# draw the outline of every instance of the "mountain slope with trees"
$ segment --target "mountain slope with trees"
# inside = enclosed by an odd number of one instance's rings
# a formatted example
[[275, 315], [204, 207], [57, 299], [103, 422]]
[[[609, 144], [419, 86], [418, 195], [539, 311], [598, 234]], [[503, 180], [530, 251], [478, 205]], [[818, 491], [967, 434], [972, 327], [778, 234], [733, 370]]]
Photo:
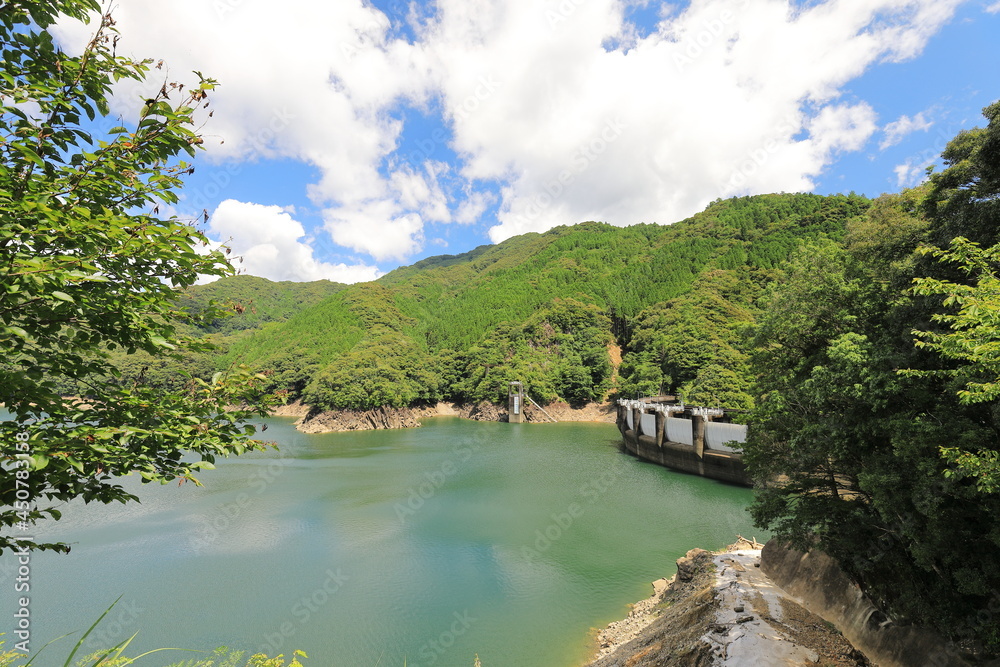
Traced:
[[[523, 380], [536, 398], [580, 403], [618, 394], [678, 392], [691, 402], [750, 410], [754, 427], [744, 453], [759, 487], [752, 509], [756, 522], [803, 549], [819, 547], [835, 558], [894, 622], [929, 624], [954, 641], [956, 649], [991, 656], [1000, 652], [1000, 628], [995, 611], [999, 587], [1000, 389], [1000, 306], [997, 302], [1000, 242], [1000, 103], [986, 109], [989, 127], [960, 133], [943, 154], [945, 168], [922, 187], [870, 200], [858, 196], [766, 195], [714, 202], [702, 213], [668, 227], [642, 225], [621, 229], [593, 222], [523, 236], [461, 255], [431, 258], [370, 283], [347, 287], [280, 322], [267, 325], [229, 343], [224, 363], [247, 362], [269, 372], [274, 388], [287, 388], [318, 408], [406, 405], [442, 399], [461, 401], [500, 400], [509, 380]], [[616, 378], [606, 350], [616, 344], [624, 351]]]
[[[375, 282], [336, 288], [325, 299], [290, 315], [286, 321], [267, 323], [241, 337], [224, 337], [223, 364], [245, 363], [271, 373], [274, 389], [284, 389], [318, 408], [361, 408], [405, 405], [442, 399], [461, 401], [501, 400], [509, 380], [522, 380], [538, 400], [577, 403], [603, 399], [613, 390], [628, 394], [680, 390], [692, 400], [747, 409], [752, 403], [743, 376], [747, 359], [740, 327], [754, 319], [754, 295], [776, 275], [775, 268], [802, 242], [823, 239], [836, 243], [846, 235], [847, 221], [863, 214], [870, 204], [864, 197], [776, 194], [717, 201], [700, 214], [669, 226], [641, 225], [624, 228], [592, 222], [520, 236], [461, 255], [436, 257], [393, 271]], [[618, 344], [625, 350], [618, 386], [613, 386], [608, 346]], [[192, 290], [202, 298], [206, 288]]]

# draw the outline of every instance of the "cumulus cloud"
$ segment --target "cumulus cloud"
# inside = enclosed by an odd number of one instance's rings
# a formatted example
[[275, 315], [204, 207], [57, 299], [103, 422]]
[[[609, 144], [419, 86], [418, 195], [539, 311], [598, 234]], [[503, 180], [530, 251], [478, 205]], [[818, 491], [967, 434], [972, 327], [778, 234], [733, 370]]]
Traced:
[[[496, 242], [515, 234], [593, 219], [623, 225], [641, 222], [671, 222], [692, 214], [717, 197], [759, 192], [808, 190], [840, 152], [860, 150], [877, 130], [875, 111], [863, 100], [843, 99], [843, 86], [877, 64], [913, 58], [952, 15], [960, 0], [827, 0], [794, 7], [785, 0], [694, 0], [684, 7], [663, 4], [658, 25], [642, 33], [626, 20], [626, 0], [438, 0], [431, 6], [410, 3], [408, 35], [366, 0], [287, 0], [278, 12], [267, 0], [119, 0], [115, 14], [124, 37], [118, 50], [166, 58], [173, 73], [201, 69], [223, 82], [212, 98], [216, 112], [207, 127], [209, 153], [220, 158], [291, 158], [317, 167], [320, 177], [307, 188], [332, 242], [377, 259], [405, 259], [423, 248], [429, 225], [479, 222], [489, 206], [498, 210], [488, 234]], [[442, 140], [458, 158], [447, 165], [429, 155], [404, 159], [400, 154], [405, 123], [401, 106], [438, 116], [448, 131]], [[62, 39], [79, 45], [83, 33], [67, 25]], [[907, 129], [901, 119], [886, 127], [886, 139]], [[268, 249], [260, 248], [254, 259], [266, 265]]]
[[884, 128], [884, 132], [885, 136], [880, 143], [880, 149], [885, 149], [899, 143], [907, 135], [917, 131], [927, 131], [932, 127], [933, 122], [924, 117], [924, 112], [921, 112], [912, 117], [903, 114], [899, 119], [888, 124]]
[[516, 234], [594, 218], [621, 225], [643, 221], [671, 222], [695, 212], [717, 197], [776, 190], [809, 190], [838, 153], [860, 149], [876, 130], [875, 113], [866, 102], [839, 100], [842, 86], [878, 62], [909, 58], [950, 15], [956, 3], [886, 1], [866, 3], [827, 2], [792, 11], [785, 1], [710, 0], [693, 4], [661, 21], [655, 33], [633, 41], [628, 49], [605, 47], [627, 30], [619, 2], [540, 3], [529, 0], [510, 0], [499, 13], [469, 6], [462, 0], [441, 0], [438, 17], [425, 36], [444, 72], [440, 82], [454, 124], [456, 145], [467, 158], [463, 172], [471, 179], [493, 179], [503, 184], [499, 221], [489, 232], [495, 242]]
[[986, 12], [991, 14], [1000, 13], [1000, 2], [994, 2], [985, 8]]
[[898, 188], [909, 188], [914, 187], [922, 183], [927, 177], [927, 168], [934, 163], [933, 159], [924, 160], [914, 159], [909, 159], [894, 168], [894, 173], [896, 177], [896, 184]]
[[310, 281], [324, 279], [345, 283], [373, 280], [379, 276], [378, 268], [361, 264], [349, 265], [343, 263], [333, 264], [315, 259], [313, 247], [300, 240], [307, 236], [302, 224], [294, 219], [287, 210], [277, 206], [268, 206], [229, 199], [219, 204], [209, 220], [208, 235], [231, 249], [235, 258], [233, 264], [247, 273], [273, 280]]
[[357, 208], [329, 209], [326, 213], [326, 225], [334, 241], [340, 245], [370, 254], [377, 260], [392, 258], [403, 259], [419, 250], [423, 243], [423, 221], [418, 214], [398, 214], [399, 208], [392, 201], [374, 201]]

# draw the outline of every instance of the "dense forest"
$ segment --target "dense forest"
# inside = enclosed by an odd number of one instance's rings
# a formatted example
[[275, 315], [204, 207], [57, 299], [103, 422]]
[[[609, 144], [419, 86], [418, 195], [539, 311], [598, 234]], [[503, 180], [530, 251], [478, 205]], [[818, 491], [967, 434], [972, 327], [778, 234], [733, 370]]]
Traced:
[[193, 321], [187, 332], [213, 342], [215, 350], [179, 355], [172, 364], [153, 364], [143, 354], [118, 354], [119, 382], [176, 387], [239, 363], [267, 372], [272, 387], [319, 409], [403, 406], [440, 400], [471, 402], [502, 400], [510, 380], [521, 380], [536, 401], [581, 404], [611, 396], [678, 392], [688, 401], [741, 409], [751, 408], [746, 327], [756, 320], [758, 295], [779, 276], [779, 267], [803, 243], [842, 243], [850, 221], [865, 215], [871, 201], [856, 195], [775, 194], [716, 201], [699, 214], [669, 226], [644, 225], [622, 228], [591, 222], [518, 237], [460, 255], [433, 257], [394, 271], [376, 281], [348, 286], [329, 283], [273, 283], [253, 276], [235, 276], [186, 290], [178, 304], [195, 314], [214, 303], [235, 312], [231, 318]]
[[985, 109], [988, 127], [960, 132], [942, 154], [944, 168], [921, 187], [878, 198], [864, 215], [850, 222], [844, 242], [810, 241], [795, 251], [757, 301], [757, 321], [750, 331], [750, 366], [757, 405], [745, 456], [759, 486], [752, 509], [756, 522], [803, 548], [818, 546], [835, 557], [896, 622], [918, 622], [938, 629], [955, 641], [951, 648], [1000, 653], [1000, 509], [998, 451], [1000, 440], [1000, 281], [997, 271], [1000, 249], [1000, 102]]

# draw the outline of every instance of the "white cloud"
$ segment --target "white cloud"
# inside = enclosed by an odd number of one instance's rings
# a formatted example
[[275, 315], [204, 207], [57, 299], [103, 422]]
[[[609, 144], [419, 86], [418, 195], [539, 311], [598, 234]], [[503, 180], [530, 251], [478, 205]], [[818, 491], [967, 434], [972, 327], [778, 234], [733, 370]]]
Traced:
[[867, 102], [838, 100], [842, 86], [880, 61], [908, 58], [949, 15], [956, 2], [828, 2], [790, 13], [786, 1], [697, 1], [661, 23], [659, 32], [637, 41], [628, 52], [601, 47], [626, 29], [616, 2], [587, 2], [551, 21], [549, 12], [571, 4], [510, 0], [499, 15], [459, 0], [441, 0], [439, 18], [424, 37], [441, 64], [443, 96], [454, 119], [457, 146], [467, 157], [464, 172], [469, 178], [498, 179], [504, 186], [498, 224], [489, 231], [493, 240], [588, 219], [624, 224], [646, 221], [671, 222], [695, 212], [716, 197], [755, 192], [806, 190], [840, 152], [860, 149], [876, 129], [875, 114]]
[[[593, 218], [623, 225], [646, 221], [668, 223], [694, 213], [716, 197], [758, 192], [808, 190], [840, 152], [860, 149], [876, 130], [874, 110], [863, 100], [842, 99], [843, 86], [878, 63], [913, 58], [950, 17], [961, 0], [828, 0], [793, 9], [786, 0], [694, 0], [684, 8], [664, 7], [657, 30], [643, 38], [625, 21], [623, 0], [440, 0], [419, 20], [414, 8], [415, 40], [395, 37], [387, 18], [366, 0], [286, 0], [278, 11], [266, 0], [118, 0], [116, 15], [123, 38], [118, 50], [167, 58], [173, 74], [198, 69], [222, 82], [212, 97], [215, 114], [206, 128], [210, 153], [217, 156], [294, 158], [316, 166], [321, 176], [308, 189], [335, 243], [375, 257], [404, 259], [423, 248], [425, 224], [476, 221], [492, 203], [483, 182], [499, 189], [498, 221], [489, 232], [493, 240]], [[446, 167], [429, 155], [403, 162], [397, 154], [404, 128], [394, 111], [402, 102], [441, 115], [452, 134], [442, 138], [459, 159]], [[81, 33], [68, 31], [64, 39], [79, 44]], [[266, 263], [267, 248], [260, 248], [258, 261]]]
[[220, 204], [210, 217], [208, 235], [232, 249], [235, 266], [250, 274], [274, 280], [309, 281], [323, 279], [346, 283], [373, 280], [380, 275], [377, 267], [364, 265], [332, 264], [317, 260], [310, 245], [299, 240], [306, 236], [303, 226], [290, 215], [287, 209], [227, 199]]
[[356, 208], [327, 209], [326, 214], [326, 226], [335, 242], [343, 246], [368, 253], [377, 260], [392, 258], [403, 259], [420, 250], [423, 244], [423, 221], [417, 213], [400, 214], [398, 207], [392, 201], [381, 200], [366, 203]]
[[900, 142], [904, 137], [913, 132], [920, 131], [927, 131], [932, 127], [933, 122], [924, 117], [924, 112], [921, 112], [912, 117], [903, 114], [899, 119], [888, 124], [884, 128], [885, 136], [879, 146], [883, 150]]
[[854, 105], [827, 106], [808, 124], [811, 142], [821, 158], [837, 151], [852, 151], [859, 150], [876, 130], [875, 112], [867, 103], [861, 103]]
[[477, 222], [485, 212], [489, 206], [493, 204], [495, 200], [493, 196], [489, 193], [481, 192], [469, 192], [459, 206], [455, 214], [454, 221], [463, 224], [471, 224]]
[[927, 177], [926, 171], [927, 167], [934, 163], [934, 159], [928, 160], [922, 160], [908, 159], [903, 163], [898, 165], [893, 169], [896, 176], [896, 186], [899, 188], [912, 188], [922, 183]]
[[988, 13], [994, 14], [995, 13], [1000, 13], [1000, 2], [994, 2], [994, 3], [986, 7], [985, 10]]

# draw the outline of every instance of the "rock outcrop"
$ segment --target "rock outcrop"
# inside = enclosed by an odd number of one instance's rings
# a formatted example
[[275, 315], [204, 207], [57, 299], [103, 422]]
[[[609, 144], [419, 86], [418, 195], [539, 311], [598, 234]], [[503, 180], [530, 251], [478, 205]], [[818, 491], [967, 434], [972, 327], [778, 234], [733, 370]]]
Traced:
[[420, 418], [426, 416], [425, 410], [413, 408], [396, 408], [382, 407], [369, 410], [341, 410], [311, 413], [296, 422], [296, 429], [306, 433], [319, 433], [364, 430], [409, 428], [420, 426]]
[[477, 421], [506, 422], [508, 419], [507, 411], [492, 403], [485, 401], [473, 405], [456, 406], [460, 417]]
[[[277, 408], [273, 413], [277, 416], [295, 416], [301, 418], [295, 423], [298, 430], [308, 433], [318, 433], [363, 430], [419, 427], [421, 419], [429, 417], [452, 416], [478, 421], [506, 422], [508, 418], [507, 407], [484, 401], [477, 404], [438, 403], [434, 405], [408, 408], [391, 408], [385, 407], [368, 410], [343, 410], [315, 411], [298, 402]], [[616, 411], [615, 405], [592, 403], [576, 409], [560, 401], [544, 407], [557, 421], [590, 421], [614, 423]], [[528, 422], [549, 422], [549, 418], [529, 403], [524, 409]]]

